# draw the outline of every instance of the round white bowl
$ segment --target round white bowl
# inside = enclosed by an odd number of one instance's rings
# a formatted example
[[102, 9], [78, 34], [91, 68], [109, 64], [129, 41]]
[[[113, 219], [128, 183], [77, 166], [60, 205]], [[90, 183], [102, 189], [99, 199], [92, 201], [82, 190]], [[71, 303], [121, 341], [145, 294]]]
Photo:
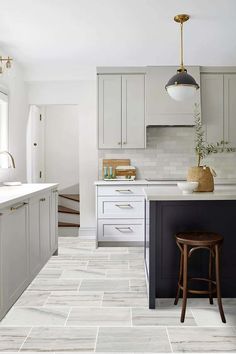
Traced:
[[183, 194], [190, 194], [194, 192], [198, 186], [199, 184], [199, 182], [181, 182], [177, 183], [178, 188], [181, 190]]

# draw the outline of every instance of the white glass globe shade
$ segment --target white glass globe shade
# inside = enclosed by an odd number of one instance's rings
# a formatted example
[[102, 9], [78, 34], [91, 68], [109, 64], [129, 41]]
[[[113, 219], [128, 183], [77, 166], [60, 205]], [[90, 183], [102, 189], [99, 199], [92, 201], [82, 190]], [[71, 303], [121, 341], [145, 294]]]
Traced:
[[169, 86], [166, 88], [168, 93], [171, 98], [177, 101], [183, 101], [193, 99], [196, 93], [197, 89], [195, 86], [191, 85], [183, 85], [179, 84], [181, 85], [175, 85]]

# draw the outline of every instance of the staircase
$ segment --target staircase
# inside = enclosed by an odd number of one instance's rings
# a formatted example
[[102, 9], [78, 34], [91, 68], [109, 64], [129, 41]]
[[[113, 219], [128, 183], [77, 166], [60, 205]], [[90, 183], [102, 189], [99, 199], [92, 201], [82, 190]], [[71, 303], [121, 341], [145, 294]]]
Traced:
[[79, 194], [59, 194], [58, 217], [58, 230], [59, 236], [70, 236], [70, 237], [74, 236], [74, 237], [78, 236], [78, 233], [80, 225], [80, 199]]

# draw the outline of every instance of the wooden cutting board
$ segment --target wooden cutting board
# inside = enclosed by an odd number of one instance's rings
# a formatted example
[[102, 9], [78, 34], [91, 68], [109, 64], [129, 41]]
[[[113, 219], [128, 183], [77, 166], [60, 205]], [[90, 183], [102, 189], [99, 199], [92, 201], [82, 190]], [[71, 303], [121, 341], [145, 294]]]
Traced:
[[103, 178], [104, 176], [104, 167], [109, 167], [107, 168], [112, 167], [113, 169], [113, 174], [114, 172], [116, 167], [119, 166], [129, 166], [130, 164], [130, 159], [103, 159], [102, 174]]

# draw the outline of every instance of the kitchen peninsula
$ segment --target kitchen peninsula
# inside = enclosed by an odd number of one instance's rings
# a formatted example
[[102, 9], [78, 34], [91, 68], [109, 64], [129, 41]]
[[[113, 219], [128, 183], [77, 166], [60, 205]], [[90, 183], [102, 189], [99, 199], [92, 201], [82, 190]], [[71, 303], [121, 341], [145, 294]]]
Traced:
[[[145, 266], [147, 275], [149, 290], [149, 308], [155, 308], [155, 299], [158, 297], [174, 298], [176, 294], [177, 281], [179, 268], [179, 253], [174, 236], [177, 232], [186, 231], [210, 231], [220, 233], [224, 238], [221, 257], [221, 284], [223, 297], [236, 297], [236, 284], [235, 280], [236, 268], [236, 224], [235, 220], [236, 204], [236, 186], [216, 186], [215, 192], [209, 193], [196, 193], [185, 195], [175, 186], [166, 187], [162, 187], [144, 188], [146, 204], [145, 231]], [[206, 254], [197, 253], [191, 259], [191, 273], [195, 276], [207, 276], [208, 267]]]

